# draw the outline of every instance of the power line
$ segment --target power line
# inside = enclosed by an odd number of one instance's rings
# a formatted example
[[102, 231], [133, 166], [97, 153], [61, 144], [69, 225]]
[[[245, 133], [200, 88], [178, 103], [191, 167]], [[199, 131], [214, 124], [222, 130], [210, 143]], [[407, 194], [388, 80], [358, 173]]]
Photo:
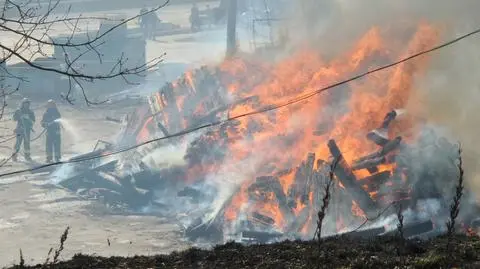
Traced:
[[477, 34], [480, 33], [480, 29], [478, 29], [427, 50], [422, 51], [397, 61], [360, 74], [351, 78], [299, 96], [282, 104], [266, 106], [262, 109], [249, 112], [225, 119], [202, 125], [192, 128], [170, 135], [150, 140], [128, 147], [107, 153], [103, 154], [95, 155], [83, 158], [73, 159], [67, 161], [63, 161], [42, 165], [32, 168], [14, 171], [0, 174], [0, 177], [3, 177], [30, 172], [54, 166], [72, 163], [82, 162], [123, 153], [152, 143], [183, 136], [203, 129], [209, 128], [242, 118], [275, 110], [301, 102], [330, 89], [343, 85], [362, 78], [377, 72], [390, 68], [419, 57], [452, 45], [462, 40]]

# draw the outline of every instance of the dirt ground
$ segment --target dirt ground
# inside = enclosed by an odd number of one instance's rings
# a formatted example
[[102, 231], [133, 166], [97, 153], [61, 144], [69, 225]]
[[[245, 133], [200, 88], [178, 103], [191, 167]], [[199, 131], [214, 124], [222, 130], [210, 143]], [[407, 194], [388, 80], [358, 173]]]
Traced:
[[[0, 242], [0, 265], [10, 265], [19, 262], [19, 250], [21, 249], [27, 263], [32, 264], [44, 261], [50, 248], [57, 246], [61, 235], [67, 226], [71, 228], [62, 258], [67, 259], [79, 252], [104, 256], [116, 255], [125, 256], [166, 253], [176, 250], [182, 250], [191, 245], [183, 240], [180, 227], [173, 221], [151, 216], [114, 216], [106, 212], [100, 204], [94, 201], [85, 201], [71, 193], [50, 184], [48, 177], [44, 175], [21, 174], [13, 177], [0, 177]], [[88, 108], [84, 106], [74, 107], [68, 104], [59, 104], [60, 112], [68, 124], [63, 131], [62, 147], [65, 159], [77, 154], [91, 151], [98, 139], [111, 141], [119, 130], [120, 125], [105, 120], [106, 116], [118, 118], [132, 110], [132, 107], [106, 105], [95, 108]], [[223, 31], [211, 31], [198, 34], [159, 38], [156, 42], [147, 42], [148, 58], [156, 57], [167, 51], [167, 62], [179, 62], [194, 65], [204, 61], [212, 62], [221, 57], [224, 45], [222, 33], [217, 39], [211, 38]], [[165, 9], [159, 14], [162, 19], [184, 25], [188, 22], [188, 13], [189, 5], [180, 5]], [[18, 104], [18, 100], [10, 100], [4, 119], [0, 120], [0, 136], [7, 138], [12, 135], [14, 123], [8, 120], [12, 115], [13, 110]], [[41, 163], [45, 160], [44, 145], [44, 136], [32, 143], [32, 156], [35, 162]], [[0, 173], [29, 168], [20, 155], [20, 163], [9, 162], [0, 169]], [[42, 129], [38, 123], [44, 110], [44, 104], [33, 101], [32, 106], [35, 110], [37, 122], [33, 136], [38, 135]], [[0, 159], [8, 158], [11, 154], [14, 140], [0, 144]], [[125, 11], [126, 15], [137, 14], [138, 10]], [[2, 36], [2, 42], [10, 37]]]
[[[187, 247], [188, 243], [182, 241], [179, 226], [162, 218], [143, 216], [113, 216], [107, 213], [100, 204], [94, 201], [87, 201], [53, 185], [45, 175], [22, 174], [11, 178], [0, 178], [0, 240], [5, 243], [0, 245], [0, 261], [3, 266], [19, 260], [19, 248], [23, 251], [27, 263], [36, 263], [44, 260], [50, 248], [57, 246], [61, 235], [67, 226], [71, 226], [63, 258], [68, 258], [78, 252], [102, 255], [117, 255], [128, 256], [148, 253], [152, 254], [165, 253]], [[70, 134], [68, 130], [63, 130], [64, 159], [75, 154], [86, 152], [92, 149], [97, 139], [111, 141], [119, 129], [119, 125], [105, 120], [106, 116], [117, 117], [131, 110], [131, 107], [114, 107], [95, 109], [76, 109], [66, 105], [59, 105], [62, 115], [74, 129], [75, 135]], [[35, 162], [44, 162], [44, 137], [32, 143], [32, 156]], [[0, 169], [0, 173], [28, 168], [20, 156], [20, 163], [10, 162]], [[13, 122], [2, 122], [2, 126], [11, 129]], [[35, 115], [40, 119], [43, 108], [38, 108]], [[11, 152], [2, 148], [3, 159]], [[13, 141], [2, 146], [13, 146]], [[3, 129], [2, 136], [10, 133]], [[32, 107], [37, 107], [41, 104], [33, 103]], [[40, 128], [37, 124], [36, 133], [40, 132]]]

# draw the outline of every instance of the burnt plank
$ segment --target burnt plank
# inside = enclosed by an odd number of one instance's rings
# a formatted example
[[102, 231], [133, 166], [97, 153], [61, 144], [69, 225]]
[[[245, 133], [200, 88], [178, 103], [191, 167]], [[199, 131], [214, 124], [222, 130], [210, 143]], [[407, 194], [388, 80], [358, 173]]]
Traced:
[[382, 157], [395, 150], [399, 148], [401, 144], [402, 139], [403, 138], [399, 136], [394, 139], [387, 142], [382, 148], [382, 149], [371, 154], [365, 156], [353, 161], [353, 164], [360, 163], [366, 161], [370, 159], [375, 159], [381, 157]]
[[106, 188], [110, 188], [116, 190], [120, 187], [117, 182], [113, 182], [103, 177], [98, 175], [99, 172], [105, 172], [112, 171], [115, 167], [118, 161], [114, 160], [90, 169], [85, 169], [73, 176], [61, 181], [60, 185], [70, 189], [75, 190], [82, 187], [82, 185], [90, 185], [90, 187], [94, 187], [99, 188], [100, 186]]
[[352, 170], [356, 171], [357, 170], [366, 169], [370, 169], [376, 167], [381, 164], [383, 164], [387, 161], [386, 160], [384, 156], [380, 156], [380, 157], [369, 159], [359, 162], [353, 164], [352, 166]]
[[264, 215], [257, 212], [253, 212], [252, 214], [252, 218], [260, 223], [267, 225], [274, 225], [275, 223], [274, 219], [273, 219], [269, 217]]
[[361, 186], [358, 182], [356, 177], [353, 173], [349, 165], [344, 158], [340, 150], [335, 141], [333, 139], [328, 142], [328, 146], [332, 155], [335, 159], [336, 163], [334, 173], [342, 184], [364, 212], [368, 212], [377, 208], [377, 204], [373, 201], [369, 195]]
[[363, 178], [359, 180], [359, 183], [363, 185], [366, 184], [377, 189], [378, 189], [378, 187], [385, 183], [392, 175], [391, 171], [386, 170], [388, 171], [383, 171], [367, 177]]
[[370, 174], [374, 174], [378, 172], [379, 171], [377, 167], [371, 167], [367, 168], [367, 169]]
[[251, 198], [255, 199], [259, 196], [256, 194], [256, 190], [260, 192], [260, 194], [265, 194], [269, 192], [274, 193], [280, 209], [287, 219], [293, 215], [291, 208], [288, 205], [287, 198], [279, 181], [278, 177], [270, 176], [260, 176], [262, 177], [257, 177], [255, 183], [252, 184], [248, 189]]
[[185, 230], [185, 236], [192, 241], [196, 240], [200, 238], [204, 238], [212, 241], [213, 242], [221, 242], [223, 239], [223, 231], [220, 226], [216, 225], [216, 223], [211, 223], [205, 222], [200, 218], [198, 218], [189, 226]]
[[295, 218], [288, 229], [288, 232], [291, 233], [296, 234], [300, 232], [305, 225], [309, 219], [310, 208], [308, 207], [306, 207], [302, 209]]

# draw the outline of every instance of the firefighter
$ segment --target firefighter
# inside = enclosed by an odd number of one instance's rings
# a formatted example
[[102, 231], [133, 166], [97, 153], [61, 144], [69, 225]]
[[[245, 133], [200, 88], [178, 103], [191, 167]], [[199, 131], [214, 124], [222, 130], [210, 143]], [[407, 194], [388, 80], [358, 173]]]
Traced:
[[61, 160], [61, 129], [59, 120], [61, 116], [57, 107], [53, 100], [49, 100], [47, 103], [47, 108], [43, 116], [41, 123], [42, 127], [46, 129], [46, 162], [50, 164], [53, 160], [54, 156], [57, 163]]
[[148, 14], [146, 14], [148, 11], [148, 9], [144, 6], [140, 11], [139, 19], [138, 20], [140, 27], [142, 30], [146, 39], [148, 38]]
[[200, 12], [196, 4], [194, 3], [191, 9], [190, 15], [191, 31], [194, 32], [200, 30], [200, 23], [201, 25], [200, 18]]
[[17, 125], [15, 130], [16, 138], [15, 150], [12, 156], [12, 161], [17, 161], [17, 155], [20, 150], [21, 146], [23, 142], [24, 148], [24, 154], [25, 160], [31, 162], [30, 147], [31, 134], [33, 126], [35, 122], [35, 117], [34, 113], [30, 108], [30, 100], [24, 98], [21, 103], [20, 107], [14, 112], [13, 120], [17, 122]]
[[149, 35], [149, 39], [154, 41], [156, 39], [157, 31], [157, 27], [160, 26], [161, 21], [156, 12], [154, 8], [153, 7], [148, 15], [149, 19], [148, 18], [149, 27], [149, 31], [148, 29]]
[[207, 4], [206, 7], [205, 13], [207, 16], [207, 23], [209, 28], [211, 28], [214, 22], [214, 16], [213, 11], [210, 6], [210, 5]]

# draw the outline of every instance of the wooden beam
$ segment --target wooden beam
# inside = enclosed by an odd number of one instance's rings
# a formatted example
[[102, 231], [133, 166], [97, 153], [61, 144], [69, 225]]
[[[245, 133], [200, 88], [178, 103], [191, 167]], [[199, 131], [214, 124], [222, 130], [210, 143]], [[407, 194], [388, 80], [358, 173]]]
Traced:
[[332, 155], [335, 159], [336, 163], [334, 173], [338, 179], [364, 212], [369, 212], [377, 209], [377, 205], [375, 201], [373, 201], [369, 195], [361, 186], [357, 180], [356, 176], [353, 173], [351, 168], [344, 158], [340, 150], [335, 141], [333, 139], [328, 142], [328, 146]]
[[373, 188], [377, 189], [389, 179], [392, 175], [391, 171], [386, 170], [388, 171], [383, 171], [367, 177], [363, 178], [359, 180], [359, 183], [363, 185], [365, 184], [370, 186]]

